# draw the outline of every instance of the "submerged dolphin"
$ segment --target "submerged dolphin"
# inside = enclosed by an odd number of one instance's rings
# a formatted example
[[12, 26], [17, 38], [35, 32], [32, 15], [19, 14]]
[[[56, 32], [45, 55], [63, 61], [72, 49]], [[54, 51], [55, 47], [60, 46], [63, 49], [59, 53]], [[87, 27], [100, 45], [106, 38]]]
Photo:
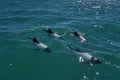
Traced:
[[35, 45], [36, 45], [41, 49], [47, 52], [51, 52], [51, 49], [46, 45], [36, 39], [36, 37], [33, 38], [29, 37], [27, 38], [30, 39], [31, 39]]
[[80, 55], [81, 56], [80, 59], [82, 56], [83, 60], [85, 60], [84, 64], [85, 63], [89, 63], [96, 64], [101, 64], [101, 62], [95, 57], [88, 53], [83, 52], [78, 49], [73, 48], [71, 45], [66, 46], [75, 53]]
[[61, 36], [54, 32], [49, 28], [42, 30], [44, 31], [56, 38], [64, 39], [63, 38], [62, 36], [61, 38]]
[[74, 36], [82, 42], [86, 41], [86, 40], [83, 36], [78, 33], [79, 32], [73, 31], [75, 32], [71, 32]]

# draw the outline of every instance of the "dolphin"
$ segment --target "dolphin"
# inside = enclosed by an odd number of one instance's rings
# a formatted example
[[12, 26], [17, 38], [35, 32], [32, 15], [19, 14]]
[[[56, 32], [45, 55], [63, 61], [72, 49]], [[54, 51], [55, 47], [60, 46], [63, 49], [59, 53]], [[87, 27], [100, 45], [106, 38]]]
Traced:
[[28, 39], [32, 40], [35, 45], [36, 45], [41, 49], [47, 52], [51, 52], [51, 49], [46, 45], [39, 41], [38, 41], [36, 37], [32, 38], [33, 37], [28, 37]]
[[71, 32], [74, 36], [82, 42], [86, 41], [86, 40], [83, 36], [78, 33], [79, 32], [73, 31], [75, 32]]
[[54, 32], [49, 28], [42, 30], [44, 31], [56, 38], [62, 39], [63, 41], [63, 37], [62, 37], [56, 33]]
[[81, 59], [82, 56], [84, 62], [84, 60], [85, 60], [84, 64], [88, 64], [86, 63], [93, 64], [101, 64], [100, 60], [99, 60], [95, 57], [88, 53], [84, 52], [83, 53], [80, 49], [76, 49], [71, 46], [72, 45], [67, 45], [67, 46], [71, 51], [72, 49], [72, 53], [73, 52], [81, 56], [81, 57], [78, 58]]

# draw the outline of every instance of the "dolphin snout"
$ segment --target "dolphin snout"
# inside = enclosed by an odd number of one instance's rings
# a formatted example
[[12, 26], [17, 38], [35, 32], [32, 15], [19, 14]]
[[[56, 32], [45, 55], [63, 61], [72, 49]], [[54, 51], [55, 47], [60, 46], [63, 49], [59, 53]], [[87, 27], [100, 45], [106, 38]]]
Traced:
[[102, 64], [100, 60], [96, 60], [91, 63], [98, 64]]

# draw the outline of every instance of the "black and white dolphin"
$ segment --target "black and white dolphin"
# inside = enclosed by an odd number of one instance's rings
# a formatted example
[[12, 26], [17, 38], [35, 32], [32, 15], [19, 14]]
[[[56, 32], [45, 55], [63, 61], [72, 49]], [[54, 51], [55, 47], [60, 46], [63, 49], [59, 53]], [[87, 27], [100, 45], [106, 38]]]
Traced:
[[44, 31], [56, 38], [62, 39], [63, 41], [63, 37], [62, 37], [56, 33], [54, 32], [49, 28], [42, 30]]
[[86, 40], [82, 35], [75, 31], [73, 32], [71, 32], [74, 36], [82, 42], [86, 41]]
[[31, 39], [35, 45], [36, 45], [41, 49], [47, 52], [51, 52], [51, 49], [46, 45], [36, 39], [36, 37], [32, 38], [33, 37], [28, 37], [28, 39]]
[[73, 48], [71, 45], [67, 45], [67, 47], [75, 53], [79, 55], [80, 55], [79, 60], [82, 59], [82, 63], [83, 61], [86, 65], [86, 63], [93, 64], [101, 64], [101, 62], [95, 57], [88, 53], [84, 52], [83, 52], [78, 49]]

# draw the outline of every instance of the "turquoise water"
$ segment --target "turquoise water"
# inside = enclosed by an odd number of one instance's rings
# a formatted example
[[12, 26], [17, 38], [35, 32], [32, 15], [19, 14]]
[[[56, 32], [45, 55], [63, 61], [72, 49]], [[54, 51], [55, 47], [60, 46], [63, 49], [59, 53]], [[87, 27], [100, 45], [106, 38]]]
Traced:
[[[120, 80], [120, 13], [120, 0], [0, 0], [0, 80]], [[103, 64], [90, 66], [91, 65], [84, 65], [78, 61], [79, 55], [75, 54], [66, 48], [66, 46], [69, 42], [71, 44], [75, 47], [80, 49], [85, 52], [87, 52], [95, 56], [100, 60]], [[68, 32], [65, 36], [64, 34], [65, 41], [58, 39], [54, 38], [41, 30], [48, 27], [52, 29], [52, 30], [61, 35], [66, 31], [77, 31], [81, 33], [86, 38], [86, 42], [82, 43], [79, 41]], [[26, 38], [29, 36], [35, 36], [42, 42], [48, 45], [51, 49], [53, 53], [47, 53], [43, 51], [38, 51], [35, 46], [31, 41]]]

